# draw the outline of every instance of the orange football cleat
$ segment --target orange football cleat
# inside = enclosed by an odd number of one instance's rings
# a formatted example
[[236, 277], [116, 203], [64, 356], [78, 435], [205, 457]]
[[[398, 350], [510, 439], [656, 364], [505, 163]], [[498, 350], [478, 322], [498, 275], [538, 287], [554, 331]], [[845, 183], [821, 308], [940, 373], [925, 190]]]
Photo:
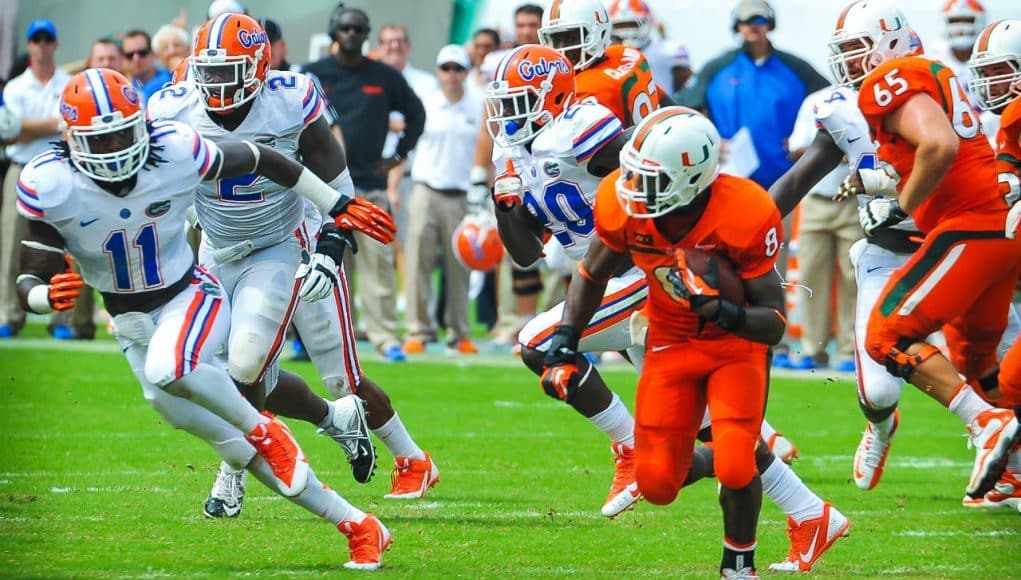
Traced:
[[788, 533], [791, 543], [790, 551], [783, 562], [770, 565], [770, 570], [782, 572], [809, 572], [818, 560], [838, 539], [849, 535], [850, 521], [830, 504], [825, 502], [821, 516], [798, 524], [788, 516]]
[[634, 451], [633, 447], [620, 443], [614, 443], [611, 448], [614, 455], [615, 469], [615, 475], [607, 498], [601, 509], [602, 516], [613, 518], [633, 507], [642, 497], [636, 482]]
[[349, 519], [342, 522], [336, 528], [347, 537], [350, 553], [350, 560], [344, 564], [344, 568], [360, 570], [376, 570], [382, 567], [382, 555], [391, 545], [393, 541], [390, 533], [386, 526], [370, 512], [360, 524]]
[[439, 471], [426, 452], [424, 460], [416, 460], [409, 457], [395, 457], [395, 467], [391, 475], [392, 485], [392, 491], [383, 497], [391, 499], [415, 499], [423, 497], [429, 488], [433, 487], [440, 479]]

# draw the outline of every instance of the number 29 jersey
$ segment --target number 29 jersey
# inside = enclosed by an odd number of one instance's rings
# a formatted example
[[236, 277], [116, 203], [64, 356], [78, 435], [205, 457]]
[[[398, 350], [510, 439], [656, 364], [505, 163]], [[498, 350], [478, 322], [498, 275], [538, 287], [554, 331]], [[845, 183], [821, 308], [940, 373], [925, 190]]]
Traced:
[[192, 272], [194, 261], [192, 251], [185, 236], [185, 211], [193, 202], [196, 190], [208, 170], [218, 165], [219, 150], [216, 145], [200, 136], [189, 126], [173, 122], [153, 122], [149, 144], [161, 161], [139, 170], [133, 190], [121, 197], [109, 193], [74, 168], [70, 160], [53, 150], [36, 156], [23, 170], [17, 185], [18, 210], [25, 218], [49, 224], [59, 232], [89, 285], [104, 293], [129, 294], [157, 290], [173, 284]]
[[929, 196], [912, 214], [920, 231], [926, 233], [932, 230], [940, 220], [971, 211], [1003, 211], [1006, 207], [998, 193], [998, 185], [993, 154], [964, 88], [950, 69], [940, 62], [922, 57], [902, 57], [885, 62], [875, 69], [864, 79], [859, 95], [859, 106], [879, 144], [878, 156], [892, 165], [901, 177], [900, 188], [908, 181], [913, 168], [916, 148], [901, 137], [887, 132], [883, 129], [883, 119], [901, 107], [914, 95], [926, 94], [942, 107], [959, 138], [960, 147], [948, 173]]
[[[273, 148], [285, 156], [298, 160], [299, 141], [302, 131], [322, 114], [324, 101], [312, 81], [304, 75], [270, 70], [264, 86], [255, 99], [244, 121], [234, 131], [229, 131], [214, 122], [203, 106], [199, 92], [190, 82], [185, 81], [157, 92], [148, 101], [149, 119], [170, 119], [191, 125], [203, 136], [215, 142], [247, 140]], [[250, 240], [258, 247], [272, 246], [291, 236], [303, 217], [304, 203], [295, 193], [271, 181], [253, 174], [203, 184], [196, 199], [196, 211], [204, 233], [215, 249]]]
[[588, 164], [594, 154], [622, 132], [622, 124], [613, 111], [597, 103], [579, 102], [569, 107], [532, 141], [530, 154], [526, 147], [520, 145], [505, 149], [495, 148], [493, 159], [497, 178], [508, 173], [508, 160], [522, 180], [524, 189], [524, 204], [528, 211], [542, 222], [562, 246], [569, 257], [576, 260], [583, 258], [594, 234], [593, 206], [600, 178], [589, 173]]

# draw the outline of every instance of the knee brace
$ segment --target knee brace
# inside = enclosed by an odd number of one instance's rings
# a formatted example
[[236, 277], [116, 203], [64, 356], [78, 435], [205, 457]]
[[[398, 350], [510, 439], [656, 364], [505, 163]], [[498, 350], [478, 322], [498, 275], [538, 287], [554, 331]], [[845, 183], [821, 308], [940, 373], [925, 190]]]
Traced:
[[911, 345], [923, 341], [907, 338], [901, 338], [887, 354], [884, 363], [889, 373], [899, 378], [908, 379], [918, 365], [935, 355], [940, 354], [939, 349], [927, 343], [922, 342], [922, 347], [917, 353], [910, 355], [905, 352]]
[[541, 280], [541, 276], [539, 270], [520, 270], [516, 268], [512, 268], [512, 291], [515, 296], [526, 296], [538, 294], [543, 288]]

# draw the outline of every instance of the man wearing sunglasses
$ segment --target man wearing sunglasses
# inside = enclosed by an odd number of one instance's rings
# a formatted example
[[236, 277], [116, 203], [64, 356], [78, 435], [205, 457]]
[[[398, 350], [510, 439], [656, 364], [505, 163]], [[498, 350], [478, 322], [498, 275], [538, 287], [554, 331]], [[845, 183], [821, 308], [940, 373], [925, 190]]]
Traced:
[[[59, 139], [58, 126], [60, 119], [60, 96], [71, 76], [55, 65], [55, 53], [58, 47], [56, 27], [51, 20], [37, 19], [28, 24], [25, 48], [29, 55], [29, 67], [25, 72], [9, 81], [3, 91], [2, 105], [21, 123], [18, 132], [13, 138], [0, 142], [0, 146], [7, 145], [7, 155], [11, 162], [3, 183], [0, 217], [0, 338], [9, 338], [16, 335], [25, 324], [25, 314], [19, 304], [15, 289], [15, 277], [19, 272], [20, 242], [25, 234], [25, 220], [18, 215], [16, 207], [16, 184], [22, 168], [35, 156], [48, 148], [50, 141]], [[72, 338], [71, 330], [54, 319], [49, 329], [56, 338]]]
[[122, 49], [126, 68], [131, 72], [132, 83], [142, 99], [143, 110], [149, 97], [173, 79], [167, 70], [156, 67], [156, 58], [151, 45], [151, 36], [143, 30], [135, 29], [125, 33], [122, 44]]

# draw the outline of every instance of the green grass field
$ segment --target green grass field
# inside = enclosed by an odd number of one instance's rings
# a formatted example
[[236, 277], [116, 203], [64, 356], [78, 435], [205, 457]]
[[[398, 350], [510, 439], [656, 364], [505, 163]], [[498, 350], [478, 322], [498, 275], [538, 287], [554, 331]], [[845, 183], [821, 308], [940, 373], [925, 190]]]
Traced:
[[[713, 577], [718, 564], [722, 527], [713, 481], [684, 490], [673, 506], [655, 507], [645, 503], [612, 522], [598, 515], [613, 472], [607, 440], [570, 409], [543, 396], [534, 377], [509, 358], [479, 358], [460, 365], [440, 357], [398, 365], [382, 365], [367, 355], [366, 372], [384, 386], [413, 435], [435, 457], [443, 479], [422, 501], [402, 503], [381, 499], [389, 488], [389, 456], [380, 445], [381, 466], [370, 485], [354, 484], [338, 447], [308, 425], [290, 422], [320, 478], [355, 504], [378, 514], [394, 533], [395, 544], [385, 557], [385, 574], [422, 577], [450, 576]], [[347, 557], [346, 540], [331, 527], [252, 482], [240, 519], [209, 522], [200, 512], [219, 461], [203, 443], [168, 427], [144, 402], [124, 360], [110, 340], [75, 344], [75, 350], [57, 349], [46, 339], [18, 339], [0, 346], [0, 577], [299, 575], [341, 574]], [[957, 419], [911, 389], [905, 393], [901, 425], [883, 482], [874, 492], [860, 492], [850, 479], [850, 459], [863, 426], [850, 380], [811, 375], [811, 379], [775, 379], [768, 416], [798, 445], [802, 455], [795, 469], [819, 494], [833, 502], [852, 519], [851, 536], [838, 542], [816, 567], [815, 576], [1013, 577], [1021, 546], [1021, 519], [1014, 510], [969, 511], [959, 505], [972, 460]], [[764, 501], [759, 532], [758, 568], [768, 576], [767, 564], [784, 558], [788, 546], [783, 513]], [[604, 374], [626, 401], [633, 402], [635, 374], [621, 367]], [[286, 363], [320, 390], [311, 364]]]

